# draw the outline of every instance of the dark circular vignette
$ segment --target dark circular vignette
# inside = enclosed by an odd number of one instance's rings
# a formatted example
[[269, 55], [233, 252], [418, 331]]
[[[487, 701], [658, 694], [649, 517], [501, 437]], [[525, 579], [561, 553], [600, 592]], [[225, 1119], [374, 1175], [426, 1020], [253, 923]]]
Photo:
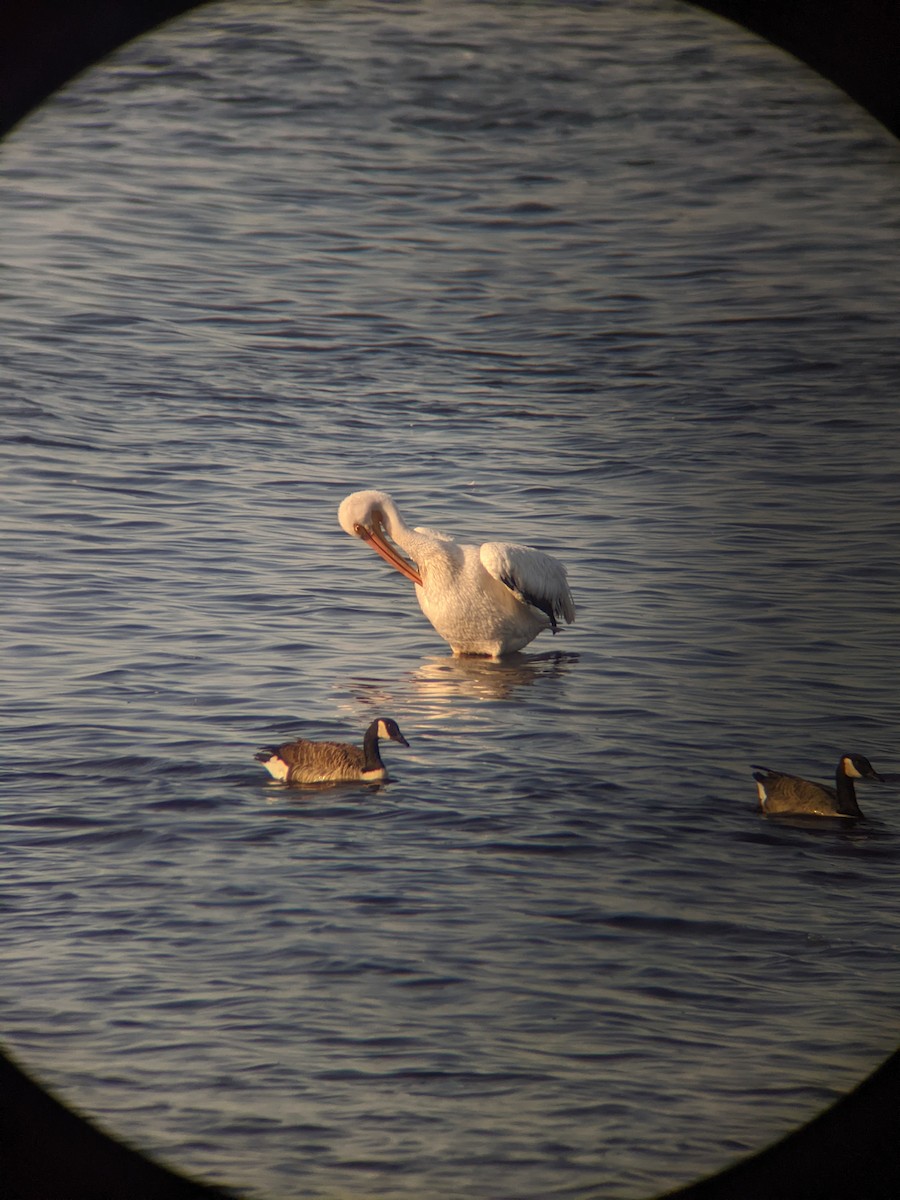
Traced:
[[[900, 1050], [858, 1086], [821, 1115], [772, 1146], [707, 1179], [666, 1194], [658, 1200], [891, 1200], [900, 1196]], [[150, 1161], [63, 1106], [0, 1051], [0, 1194], [7, 1200], [226, 1200], [235, 1193], [199, 1184]], [[892, 0], [695, 0], [696, 5], [740, 24], [803, 61], [844, 90], [896, 136], [900, 137], [900, 6]], [[208, 0], [31, 0], [30, 4], [13, 3], [0, 10], [0, 138], [58, 87], [117, 47]]]
[[[689, 0], [696, 5], [742, 25], [798, 58], [841, 88], [887, 128], [900, 138], [900, 6], [892, 0]], [[190, 9], [200, 7], [206, 0], [37, 0], [13, 1], [0, 8], [0, 138], [33, 108], [73, 76], [124, 43]]]

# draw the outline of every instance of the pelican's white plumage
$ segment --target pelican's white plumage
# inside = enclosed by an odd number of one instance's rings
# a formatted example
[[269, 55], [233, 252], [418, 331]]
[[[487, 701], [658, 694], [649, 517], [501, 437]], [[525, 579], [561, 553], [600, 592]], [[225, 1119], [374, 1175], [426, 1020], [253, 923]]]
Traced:
[[[514, 543], [491, 542], [478, 546], [457, 543], [453, 538], [435, 530], [407, 527], [389, 494], [370, 490], [351, 493], [341, 504], [337, 518], [346, 533], [362, 539], [395, 568], [416, 584], [416, 593], [422, 611], [456, 655], [485, 655], [495, 658], [520, 650], [545, 629], [557, 630], [557, 618], [573, 622], [575, 609], [563, 564], [546, 553]], [[399, 552], [413, 560], [413, 566]]]

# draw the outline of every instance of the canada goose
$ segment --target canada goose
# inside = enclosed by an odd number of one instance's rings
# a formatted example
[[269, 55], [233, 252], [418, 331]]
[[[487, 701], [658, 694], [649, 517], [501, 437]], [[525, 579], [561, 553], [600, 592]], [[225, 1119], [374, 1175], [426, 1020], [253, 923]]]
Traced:
[[386, 737], [404, 746], [409, 746], [394, 719], [379, 718], [372, 721], [365, 733], [362, 750], [354, 744], [300, 739], [274, 748], [268, 747], [259, 751], [255, 756], [277, 780], [290, 783], [317, 783], [358, 780], [373, 782], [385, 779], [387, 773], [379, 752], [379, 737]]
[[764, 813], [790, 813], [843, 818], [861, 818], [862, 813], [857, 803], [853, 779], [883, 780], [864, 756], [855, 754], [844, 754], [838, 762], [835, 774], [836, 789], [762, 767], [753, 767], [761, 810]]

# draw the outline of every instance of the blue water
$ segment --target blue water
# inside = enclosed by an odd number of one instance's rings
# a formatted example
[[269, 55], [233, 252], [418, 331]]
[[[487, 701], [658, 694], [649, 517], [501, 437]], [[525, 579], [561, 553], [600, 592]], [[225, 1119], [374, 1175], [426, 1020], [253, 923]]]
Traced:
[[[843, 750], [864, 752], [883, 773], [897, 772], [900, 380], [900, 156], [897, 144], [835, 89], [740, 30], [681, 4], [212, 4], [130, 45], [77, 80], [16, 130], [1, 153], [3, 718], [0, 1041], [68, 1102], [167, 1163], [262, 1198], [496, 1200], [648, 1196], [761, 1147], [818, 1111], [894, 1050], [900, 1029], [900, 812], [896, 782], [859, 788], [867, 822], [849, 829], [801, 828], [761, 820], [748, 764], [756, 761], [826, 779]], [[391, 491], [406, 519], [472, 539], [528, 541], [565, 561], [578, 608], [577, 622], [506, 663], [454, 660], [420, 613], [410, 585], [336, 525], [339, 500], [362, 486]], [[397, 719], [411, 747], [388, 746], [389, 785], [302, 792], [275, 786], [252, 759], [258, 745], [299, 735], [354, 740], [377, 714]]]

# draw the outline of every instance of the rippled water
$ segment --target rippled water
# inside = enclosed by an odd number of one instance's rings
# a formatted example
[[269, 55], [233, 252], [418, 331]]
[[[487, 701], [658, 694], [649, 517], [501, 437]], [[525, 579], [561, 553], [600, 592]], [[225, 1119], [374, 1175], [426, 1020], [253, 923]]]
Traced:
[[[0, 1039], [62, 1096], [164, 1161], [262, 1197], [490, 1198], [639, 1197], [717, 1168], [802, 1122], [875, 1066], [897, 1044], [900, 828], [896, 783], [860, 790], [867, 823], [840, 830], [767, 824], [756, 815], [751, 761], [827, 777], [843, 749], [864, 751], [883, 772], [899, 770], [897, 684], [900, 162], [896, 144], [832, 88], [739, 30], [680, 5], [441, 4], [238, 3], [208, 6], [130, 46], [80, 79], [21, 127], [3, 149], [2, 527], [4, 771]], [[407, 519], [474, 539], [527, 540], [568, 564], [578, 622], [505, 663], [454, 660], [419, 612], [411, 587], [336, 525], [340, 498], [361, 486], [390, 490]], [[388, 746], [389, 785], [302, 793], [272, 784], [251, 757], [259, 744], [298, 735], [355, 739], [375, 714], [395, 716], [411, 747]]]

